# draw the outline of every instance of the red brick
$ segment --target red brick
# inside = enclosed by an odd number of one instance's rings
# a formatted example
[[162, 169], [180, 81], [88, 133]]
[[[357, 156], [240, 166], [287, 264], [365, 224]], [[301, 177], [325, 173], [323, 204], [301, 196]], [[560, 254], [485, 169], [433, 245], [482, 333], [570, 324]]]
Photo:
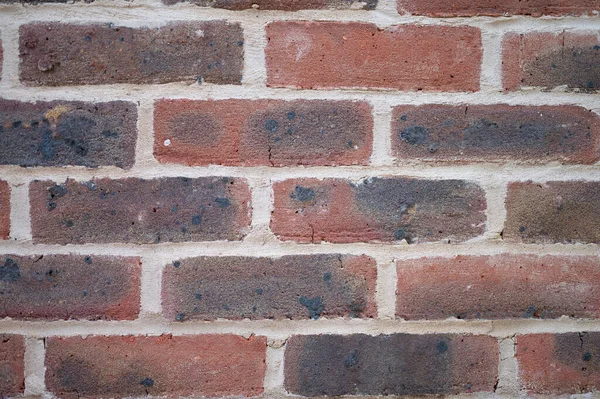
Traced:
[[516, 90], [527, 87], [540, 87], [544, 89], [552, 89], [563, 85], [569, 90], [576, 90], [586, 92], [596, 92], [600, 87], [600, 42], [596, 30], [592, 32], [563, 32], [559, 34], [544, 32], [537, 32], [525, 34], [507, 34], [503, 43], [503, 85], [506, 90]]
[[564, 315], [575, 318], [600, 318], [600, 262], [596, 256], [548, 256], [503, 254], [494, 256], [458, 256], [454, 258], [422, 258], [397, 262], [398, 283], [397, 288], [397, 316], [406, 319], [441, 319], [452, 317], [461, 319], [546, 318], [558, 318]]
[[48, 181], [33, 181], [30, 186], [31, 215], [33, 240], [40, 243], [70, 244], [119, 242], [140, 243], [228, 240], [241, 240], [250, 225], [250, 194], [248, 186], [244, 180], [224, 177], [212, 177], [194, 178], [175, 177], [149, 180], [135, 178], [119, 179], [98, 179], [86, 182], [78, 182], [69, 179], [63, 185]]
[[285, 387], [289, 393], [305, 396], [376, 395], [440, 395], [482, 391], [492, 392], [497, 382], [498, 370], [498, 344], [495, 338], [487, 336], [430, 334], [424, 335], [399, 334], [370, 336], [361, 334], [349, 335], [315, 335], [293, 336], [287, 342], [285, 354]]
[[509, 184], [506, 202], [507, 215], [502, 238], [511, 241], [540, 244], [549, 243], [600, 243], [600, 220], [597, 216], [600, 212], [600, 182], [570, 181], [566, 182], [550, 182], [543, 184], [528, 182], [515, 182]]
[[10, 193], [11, 189], [7, 182], [0, 180], [0, 239], [7, 239], [9, 235], [10, 231]]
[[27, 256], [5, 255], [0, 259], [0, 317], [10, 317], [16, 319], [80, 319], [131, 320], [137, 317], [140, 307], [140, 280], [141, 266], [139, 258], [129, 258], [89, 255], [53, 255]]
[[127, 169], [134, 165], [137, 131], [137, 109], [135, 104], [120, 101], [101, 103], [68, 102], [62, 101], [30, 103], [0, 99], [0, 164], [27, 166], [55, 166], [78, 165], [93, 167], [112, 165]]
[[526, 389], [531, 393], [552, 394], [575, 394], [587, 392], [593, 392], [600, 389], [600, 332], [573, 332], [561, 334], [543, 334], [521, 335], [517, 337], [516, 354], [519, 366], [519, 373], [521, 381]]
[[83, 397], [90, 398], [158, 396], [176, 397], [187, 396], [205, 396], [209, 397], [226, 396], [257, 396], [262, 393], [265, 367], [266, 338], [253, 336], [248, 338], [232, 335], [198, 335], [178, 336], [165, 335], [161, 336], [93, 336], [85, 338], [77, 337], [51, 337], [46, 340], [46, 384], [50, 392], [66, 399]]
[[376, 267], [375, 260], [366, 256], [350, 256], [333, 254], [284, 256], [280, 258], [250, 257], [200, 257], [176, 261], [167, 266], [163, 278], [163, 309], [168, 319], [181, 321], [191, 319], [214, 320], [218, 318], [235, 319], [284, 319], [301, 319], [325, 317], [352, 317], [371, 318], [376, 317], [375, 299]]
[[0, 335], [0, 396], [5, 397], [15, 396], [24, 393], [24, 354], [25, 348], [24, 339], [22, 336], [6, 334]]
[[[372, 10], [376, 7], [378, 0], [366, 0], [362, 1], [356, 0], [191, 0], [190, 3], [202, 6], [207, 6], [235, 10], [240, 10], [254, 8], [256, 5], [259, 10], [272, 10], [295, 11], [306, 9], [355, 9]], [[188, 1], [184, 0], [163, 0], [163, 3], [170, 5]]]
[[158, 28], [140, 28], [116, 27], [111, 24], [73, 25], [54, 22], [23, 25], [20, 29], [20, 78], [26, 85], [68, 85], [131, 83], [164, 83], [180, 81], [194, 82], [201, 79], [206, 82], [224, 84], [240, 84], [243, 66], [243, 34], [239, 24], [232, 24], [222, 21], [171, 23]]
[[463, 26], [458, 27], [436, 26], [402, 25], [381, 29], [373, 24], [362, 23], [282, 21], [267, 24], [267, 37], [266, 60], [269, 86], [307, 88], [383, 88], [405, 90], [448, 91], [478, 91], [480, 82], [481, 46], [481, 35], [478, 28]]
[[520, 106], [498, 105], [467, 105], [457, 106], [437, 105], [399, 106], [394, 109], [392, 126], [393, 134], [393, 149], [398, 161], [409, 160], [452, 162], [502, 162], [513, 161], [539, 163], [554, 161], [565, 163], [577, 163], [592, 164], [599, 160], [598, 149], [600, 145], [600, 118], [593, 112], [577, 106]]
[[209, 101], [163, 100], [156, 103], [154, 124], [155, 140], [154, 152], [159, 161], [165, 163], [182, 163], [188, 165], [207, 165], [212, 164], [246, 166], [342, 165], [367, 164], [372, 151], [372, 132], [373, 124], [370, 106], [363, 102], [339, 101], [327, 101], [237, 100]]
[[462, 16], [466, 17], [482, 15], [489, 16], [528, 15], [539, 17], [540, 16], [593, 15], [593, 11], [599, 11], [600, 7], [597, 0], [572, 0], [567, 2], [563, 0], [531, 0], [524, 2], [520, 0], [489, 0], [483, 1], [461, 0], [398, 0], [398, 11], [402, 14], [422, 15], [434, 17], [455, 17]]
[[274, 184], [275, 199], [270, 228], [280, 239], [317, 243], [324, 241], [340, 243], [380, 241], [387, 242], [405, 239], [410, 243], [439, 241], [460, 242], [481, 235], [484, 231], [486, 218], [485, 214], [486, 202], [483, 190], [475, 184], [459, 180], [424, 180], [405, 178], [373, 178], [357, 183], [341, 179], [306, 179], [288, 180]]

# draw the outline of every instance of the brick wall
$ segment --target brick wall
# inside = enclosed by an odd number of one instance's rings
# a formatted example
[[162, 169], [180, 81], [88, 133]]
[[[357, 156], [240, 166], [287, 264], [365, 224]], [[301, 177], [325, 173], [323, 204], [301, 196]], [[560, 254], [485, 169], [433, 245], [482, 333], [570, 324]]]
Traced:
[[600, 95], [599, 0], [472, 1], [428, 0], [165, 0], [15, 3], [0, 0], [0, 382], [1, 397], [118, 398], [148, 396], [264, 397], [358, 395], [471, 395], [475, 397], [574, 394], [600, 389]]

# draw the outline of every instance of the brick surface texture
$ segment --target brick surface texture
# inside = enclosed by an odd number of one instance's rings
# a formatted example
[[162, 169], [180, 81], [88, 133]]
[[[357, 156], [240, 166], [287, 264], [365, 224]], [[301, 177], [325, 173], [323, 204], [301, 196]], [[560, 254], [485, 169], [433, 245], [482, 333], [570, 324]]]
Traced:
[[0, 0], [0, 398], [33, 399], [239, 398], [278, 399], [341, 397], [549, 398], [594, 397], [600, 389], [600, 0], [110, 0]]

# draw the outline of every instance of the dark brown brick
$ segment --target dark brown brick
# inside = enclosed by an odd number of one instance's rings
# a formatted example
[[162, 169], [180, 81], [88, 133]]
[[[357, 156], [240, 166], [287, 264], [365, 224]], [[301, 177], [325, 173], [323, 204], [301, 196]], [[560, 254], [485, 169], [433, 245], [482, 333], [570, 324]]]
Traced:
[[598, 149], [600, 145], [600, 120], [596, 114], [581, 107], [564, 105], [558, 106], [469, 105], [458, 106], [442, 105], [423, 105], [421, 106], [399, 106], [394, 109], [392, 125], [394, 154], [400, 162], [407, 160], [420, 160], [450, 162], [504, 162], [513, 161], [539, 163], [554, 161], [565, 163], [578, 163], [591, 164], [599, 160]]
[[10, 397], [19, 395], [24, 393], [24, 354], [25, 348], [24, 339], [22, 336], [6, 334], [0, 335], [0, 396], [5, 397]]
[[406, 319], [444, 319], [450, 317], [465, 319], [481, 318], [486, 319], [521, 318], [558, 318], [562, 316], [577, 318], [600, 318], [600, 260], [595, 256], [548, 256], [504, 254], [492, 256], [458, 256], [454, 258], [444, 258], [436, 257], [397, 261], [397, 316]]
[[456, 17], [461, 16], [468, 17], [481, 15], [490, 16], [529, 15], [538, 17], [542, 16], [593, 15], [593, 11], [599, 11], [600, 7], [597, 0], [571, 0], [567, 2], [562, 0], [529, 0], [525, 2], [518, 0], [489, 0], [483, 1], [461, 0], [398, 0], [398, 10], [401, 14], [424, 15], [434, 17]]
[[566, 86], [567, 90], [576, 90], [586, 92], [596, 92], [600, 87], [600, 40], [597, 35], [597, 31], [590, 32], [564, 32], [557, 34], [546, 32], [536, 32], [524, 34], [507, 34], [503, 43], [503, 85], [506, 90], [517, 90], [524, 87], [540, 87], [544, 89], [551, 89], [561, 86]]
[[92, 167], [111, 165], [127, 169], [134, 165], [137, 131], [137, 109], [135, 104], [126, 102], [91, 103], [57, 101], [29, 103], [0, 99], [0, 164], [27, 166], [54, 166], [77, 165]]
[[[272, 10], [295, 11], [306, 9], [357, 9], [370, 10], [375, 9], [378, 0], [279, 0], [191, 0], [191, 4], [196, 4], [200, 6], [207, 6], [235, 10], [240, 10], [254, 8], [255, 5], [261, 10]], [[180, 2], [184, 2], [184, 0], [162, 0], [166, 4], [176, 4]]]
[[550, 182], [543, 184], [538, 184], [530, 182], [517, 182], [509, 184], [506, 201], [507, 215], [503, 235], [504, 239], [529, 243], [600, 243], [600, 220], [597, 216], [600, 212], [600, 182], [568, 181], [570, 182]]
[[211, 164], [256, 166], [337, 165], [367, 164], [372, 151], [372, 132], [373, 124], [370, 106], [363, 102], [339, 101], [328, 101], [236, 100], [208, 101], [174, 100], [161, 100], [155, 106], [155, 119], [154, 123], [155, 141], [154, 152], [159, 161], [166, 163], [182, 163], [188, 165], [207, 165]]
[[57, 23], [36, 23], [20, 26], [20, 78], [27, 85], [46, 85], [50, 86], [125, 83], [164, 83], [180, 81], [192, 82], [201, 79], [205, 82], [223, 84], [240, 84], [243, 66], [243, 36], [241, 26], [221, 21], [173, 23], [157, 28], [140, 28], [118, 27], [111, 24], [93, 25], [74, 25]]
[[248, 338], [232, 335], [196, 335], [178, 336], [164, 335], [160, 336], [111, 336], [71, 337], [67, 338], [51, 337], [46, 340], [46, 384], [49, 391], [64, 399], [89, 398], [158, 396], [177, 397], [257, 396], [262, 393], [265, 368], [266, 338], [253, 336]]
[[323, 241], [340, 243], [380, 241], [387, 242], [406, 239], [408, 243], [441, 241], [452, 242], [464, 241], [484, 233], [486, 217], [485, 213], [486, 203], [484, 191], [475, 184], [459, 180], [425, 180], [405, 178], [371, 178], [358, 183], [340, 179], [292, 179], [274, 184], [275, 197], [270, 228], [280, 239], [316, 243]]
[[16, 319], [103, 319], [112, 320], [135, 319], [140, 311], [140, 278], [141, 266], [138, 258], [129, 258], [89, 255], [53, 255], [27, 256], [5, 255], [0, 259], [0, 317], [10, 317]]
[[541, 334], [521, 335], [517, 337], [516, 354], [519, 366], [519, 373], [521, 381], [530, 393], [551, 394], [578, 394], [588, 392], [596, 392], [600, 387], [600, 332], [573, 332], [561, 334]]
[[267, 319], [301, 319], [325, 317], [358, 317], [371, 318], [376, 316], [375, 298], [376, 266], [374, 259], [364, 256], [351, 256], [332, 254], [288, 256], [277, 258], [226, 257], [200, 257], [176, 261], [166, 267], [163, 279], [163, 307], [166, 318], [180, 321], [190, 319], [214, 320], [218, 318], [235, 319]]
[[485, 336], [461, 335], [421, 335], [399, 334], [371, 336], [360, 334], [346, 336], [336, 335], [319, 335], [293, 336], [288, 340], [285, 355], [285, 387], [290, 393], [305, 396], [372, 395], [420, 395], [433, 394], [437, 395], [484, 391], [489, 392], [494, 391], [498, 373], [498, 347], [496, 338]]
[[174, 177], [149, 180], [131, 178], [114, 180], [108, 179], [99, 179], [87, 182], [68, 180], [62, 185], [49, 181], [33, 181], [30, 186], [32, 232], [35, 242], [64, 244], [77, 243], [104, 243], [115, 242], [146, 243], [223, 240], [241, 240], [250, 224], [250, 191], [244, 180], [221, 177], [188, 178]]
[[10, 202], [11, 190], [9, 184], [5, 181], [0, 180], [0, 239], [6, 239], [9, 237], [10, 229], [10, 215], [11, 207]]

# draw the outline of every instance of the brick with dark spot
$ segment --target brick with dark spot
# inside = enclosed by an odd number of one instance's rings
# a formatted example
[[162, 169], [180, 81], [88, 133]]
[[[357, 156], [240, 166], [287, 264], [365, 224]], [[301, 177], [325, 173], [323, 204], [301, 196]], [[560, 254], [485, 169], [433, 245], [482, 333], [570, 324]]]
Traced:
[[241, 240], [247, 232], [250, 222], [250, 191], [244, 179], [221, 177], [208, 177], [196, 178], [172, 177], [147, 180], [135, 178], [117, 179], [98, 179], [86, 182], [78, 182], [70, 179], [61, 184], [49, 181], [33, 181], [30, 186], [32, 233], [34, 241], [41, 243], [70, 244], [123, 242], [132, 243], [148, 243], [227, 240]]
[[266, 31], [268, 43], [266, 49], [267, 85], [274, 87], [287, 87], [311, 89], [324, 88], [372, 88], [422, 91], [478, 91], [480, 83], [481, 45], [481, 34], [478, 28], [466, 26], [402, 25], [382, 29], [373, 24], [353, 22], [305, 21], [280, 21], [267, 24]]
[[0, 396], [4, 398], [16, 396], [24, 393], [24, 362], [25, 348], [24, 337], [18, 335], [6, 334], [0, 334]]
[[160, 336], [106, 336], [70, 337], [51, 337], [46, 339], [46, 384], [49, 391], [63, 399], [87, 398], [159, 396], [178, 397], [257, 396], [262, 393], [265, 367], [266, 338], [253, 336], [248, 338], [232, 335], [191, 335], [179, 336], [164, 335]]
[[340, 243], [381, 241], [388, 242], [405, 240], [409, 243], [442, 241], [449, 242], [461, 242], [481, 235], [484, 231], [486, 202], [483, 190], [476, 184], [460, 180], [427, 180], [393, 177], [387, 178], [371, 178], [356, 183], [341, 179], [291, 179], [274, 184], [275, 199], [270, 228], [281, 240], [293, 240], [306, 243], [318, 243], [322, 241]]
[[600, 219], [596, 216], [600, 215], [600, 182], [572, 181], [561, 182], [556, 181], [544, 183], [522, 182], [509, 183], [506, 201], [507, 216], [502, 237], [507, 240], [536, 244], [565, 243], [600, 243]]
[[243, 66], [243, 34], [239, 25], [222, 21], [172, 23], [156, 28], [141, 28], [119, 27], [112, 24], [76, 25], [57, 23], [35, 23], [20, 26], [20, 78], [23, 83], [33, 86], [45, 85], [49, 86], [126, 83], [138, 84], [201, 81], [220, 84], [240, 84]]
[[[198, 5], [233, 10], [237, 10], [250, 9], [256, 7], [260, 10], [272, 10], [295, 11], [306, 9], [354, 9], [373, 10], [377, 6], [378, 0], [278, 0], [191, 0], [190, 3]], [[166, 4], [177, 4], [186, 0], [162, 0]]]
[[550, 394], [576, 394], [588, 392], [594, 392], [600, 389], [600, 332], [573, 332], [560, 334], [541, 334], [521, 335], [517, 336], [516, 344], [516, 357], [518, 361], [520, 380], [529, 393]]
[[0, 180], [0, 239], [7, 239], [9, 235], [10, 231], [10, 210], [11, 206], [10, 203], [11, 189], [9, 185], [6, 181]]
[[450, 317], [465, 319], [545, 318], [554, 319], [563, 316], [593, 319], [600, 318], [600, 260], [594, 256], [550, 256], [501, 254], [493, 256], [459, 256], [452, 258], [434, 257], [397, 261], [397, 316], [404, 319], [444, 319]]
[[597, 0], [530, 0], [526, 1], [518, 0], [489, 0], [483, 1], [461, 0], [397, 0], [398, 10], [401, 14], [422, 15], [433, 17], [456, 17], [525, 15], [536, 16], [558, 16], [591, 15], [600, 10], [600, 6]]
[[558, 106], [465, 105], [461, 106], [437, 105], [399, 106], [394, 109], [392, 126], [394, 154], [400, 162], [412, 160], [438, 162], [509, 162], [513, 161], [533, 163], [551, 162], [592, 164], [599, 160], [600, 130], [600, 117], [591, 111], [581, 107], [565, 105]]
[[129, 169], [134, 165], [137, 130], [137, 109], [135, 104], [127, 102], [88, 103], [59, 101], [30, 103], [6, 100], [0, 100], [0, 164], [27, 166], [55, 166], [78, 165], [90, 167], [107, 166], [113, 165], [122, 168]]
[[284, 101], [280, 100], [234, 100], [216, 101], [162, 100], [156, 103], [154, 126], [155, 137], [154, 152], [159, 161], [165, 163], [182, 163], [188, 165], [207, 165], [212, 164], [244, 166], [344, 165], [367, 164], [372, 151], [372, 132], [373, 124], [370, 106], [364, 102], [313, 100]]
[[546, 32], [534, 32], [526, 34], [507, 34], [503, 42], [503, 85], [506, 90], [516, 90], [527, 87], [538, 87], [544, 89], [552, 89], [563, 85], [568, 90], [575, 90], [583, 92], [596, 92], [600, 87], [600, 40], [596, 32], [564, 32], [557, 34]]
[[363, 395], [438, 395], [474, 392], [492, 392], [497, 381], [498, 369], [498, 347], [496, 338], [488, 336], [427, 334], [423, 335], [400, 334], [372, 336], [360, 334], [348, 335], [298, 335], [290, 337], [286, 346], [284, 368], [286, 390], [293, 394], [311, 397], [320, 396]]
[[27, 256], [5, 255], [0, 258], [0, 317], [10, 317], [14, 319], [44, 319], [131, 320], [137, 317], [140, 307], [140, 280], [141, 266], [139, 258], [89, 255], [43, 255]]
[[191, 319], [214, 320], [218, 318], [233, 319], [303, 319], [325, 317], [344, 317], [371, 318], [376, 317], [375, 298], [376, 265], [374, 259], [364, 256], [353, 256], [332, 254], [284, 256], [280, 258], [252, 257], [204, 257], [184, 259], [166, 266], [162, 284], [163, 308], [167, 319], [180, 321]]

